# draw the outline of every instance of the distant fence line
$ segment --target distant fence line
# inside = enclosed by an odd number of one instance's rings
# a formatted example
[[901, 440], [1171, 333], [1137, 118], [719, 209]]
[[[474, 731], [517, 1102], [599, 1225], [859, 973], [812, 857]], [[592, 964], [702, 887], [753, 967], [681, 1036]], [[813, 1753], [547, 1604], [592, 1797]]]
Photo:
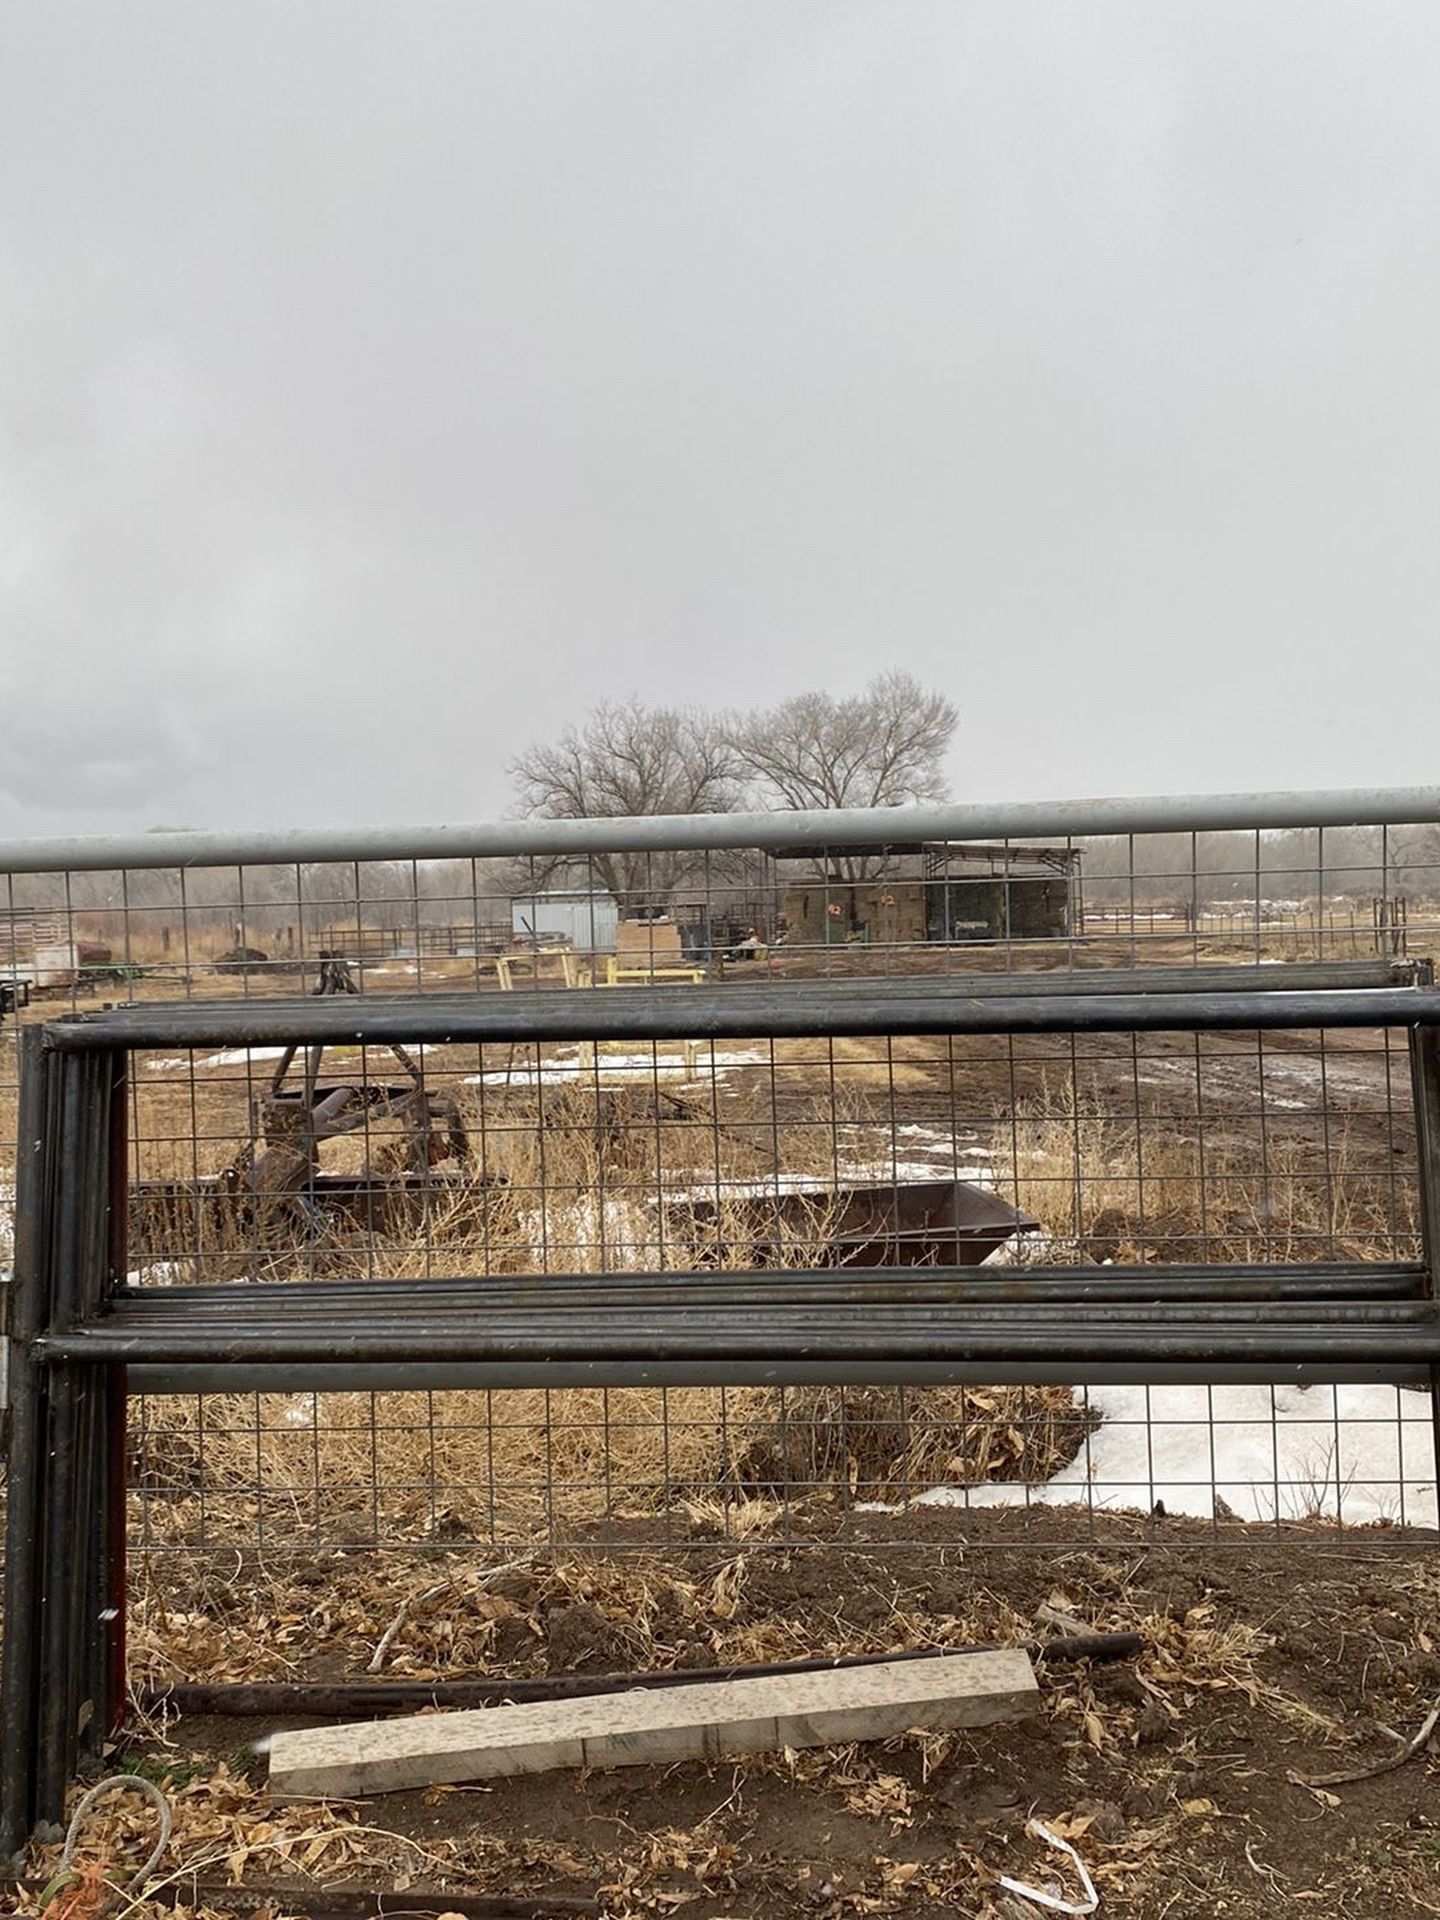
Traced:
[[[906, 967], [905, 953], [1000, 949], [1007, 967], [1044, 948], [1107, 940], [1126, 942], [1129, 959], [1195, 957], [1336, 957], [1403, 952], [1440, 929], [1440, 787], [575, 820], [525, 819], [474, 825], [241, 833], [181, 832], [0, 842], [0, 971], [17, 980], [27, 969], [21, 946], [50, 949], [44, 965], [29, 964], [36, 985], [94, 982], [94, 968], [183, 978], [230, 960], [269, 962], [279, 985], [330, 949], [395, 978], [472, 961], [477, 982], [505, 948], [554, 938], [553, 918], [534, 905], [568, 899], [577, 924], [666, 914], [680, 929], [679, 963], [710, 965], [746, 943], [820, 955], [829, 969], [849, 947]], [[608, 948], [610, 940], [570, 931], [576, 949]], [[62, 925], [38, 939], [41, 915]]]

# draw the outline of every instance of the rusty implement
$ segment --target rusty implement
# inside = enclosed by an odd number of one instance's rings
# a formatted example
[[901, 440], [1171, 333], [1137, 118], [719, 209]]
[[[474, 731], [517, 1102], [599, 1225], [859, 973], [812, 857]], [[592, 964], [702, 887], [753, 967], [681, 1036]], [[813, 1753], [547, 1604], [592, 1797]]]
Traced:
[[[267, 1093], [252, 1102], [252, 1140], [230, 1169], [230, 1189], [248, 1199], [257, 1223], [263, 1225], [267, 1213], [277, 1210], [317, 1214], [323, 1197], [321, 1151], [325, 1144], [360, 1131], [366, 1137], [366, 1159], [356, 1181], [356, 1201], [378, 1180], [382, 1185], [401, 1175], [408, 1181], [422, 1180], [441, 1162], [467, 1163], [470, 1147], [455, 1098], [426, 1088], [420, 1067], [403, 1046], [393, 1042], [388, 1049], [407, 1077], [402, 1082], [376, 1083], [365, 1080], [321, 1081], [324, 1046], [306, 1048], [299, 1083], [286, 1084], [301, 1049], [289, 1046], [279, 1059]], [[317, 996], [352, 995], [360, 991], [347, 962], [339, 955], [322, 951]], [[370, 1129], [386, 1120], [402, 1123], [370, 1152]]]
[[[223, 1173], [191, 1182], [137, 1182], [131, 1190], [131, 1238], [146, 1258], [172, 1258], [245, 1237], [271, 1243], [326, 1230], [356, 1227], [371, 1232], [421, 1218], [432, 1195], [454, 1189], [454, 1174], [469, 1174], [470, 1145], [458, 1103], [448, 1092], [427, 1087], [419, 1064], [403, 1046], [393, 1042], [387, 1048], [405, 1077], [379, 1082], [363, 1078], [323, 1079], [326, 1047], [288, 1047], [280, 1057], [266, 1091], [250, 1100], [250, 1138]], [[358, 994], [359, 988], [345, 959], [323, 951], [316, 995]], [[324, 1164], [327, 1146], [359, 1135], [360, 1155], [349, 1153], [344, 1168]]]
[[313, 1183], [322, 1172], [318, 1156], [323, 1145], [388, 1118], [402, 1121], [402, 1132], [386, 1139], [367, 1160], [361, 1178], [398, 1172], [421, 1176], [443, 1161], [466, 1162], [470, 1149], [456, 1101], [449, 1095], [426, 1089], [419, 1077], [409, 1083], [323, 1083], [308, 1072], [303, 1087], [276, 1087], [253, 1103], [254, 1144], [235, 1164], [255, 1194], [277, 1193]]
[[[482, 1191], [502, 1185], [498, 1176], [452, 1183], [441, 1178], [443, 1168], [428, 1176], [399, 1172], [348, 1173], [321, 1169], [302, 1187], [280, 1197], [264, 1211], [275, 1230], [265, 1236], [267, 1245], [328, 1228], [338, 1233], [384, 1234], [418, 1231], [438, 1201], [443, 1201], [449, 1214], [464, 1201], [479, 1206]], [[233, 1169], [191, 1181], [142, 1180], [130, 1184], [128, 1236], [137, 1261], [171, 1260], [232, 1248], [261, 1237], [253, 1231], [257, 1209]]]
[[[351, 1082], [335, 1085], [316, 1081], [311, 1089], [283, 1088], [252, 1101], [254, 1135], [223, 1172], [187, 1181], [141, 1180], [129, 1192], [129, 1237], [133, 1256], [142, 1262], [196, 1256], [249, 1244], [278, 1245], [328, 1232], [386, 1233], [411, 1230], [442, 1200], [448, 1208], [477, 1198], [472, 1189], [496, 1183], [472, 1179], [469, 1144], [456, 1102], [450, 1096], [408, 1083]], [[361, 1132], [367, 1154], [359, 1169], [328, 1168], [323, 1161], [327, 1145]], [[398, 1121], [370, 1140], [364, 1138], [371, 1124]]]
[[746, 1192], [720, 1202], [703, 1197], [667, 1206], [677, 1228], [718, 1261], [725, 1261], [739, 1241], [754, 1264], [794, 1264], [794, 1249], [812, 1243], [816, 1264], [827, 1266], [879, 1266], [978, 1265], [1014, 1236], [1037, 1231], [1038, 1222], [985, 1189], [956, 1179], [868, 1184], [762, 1193]]

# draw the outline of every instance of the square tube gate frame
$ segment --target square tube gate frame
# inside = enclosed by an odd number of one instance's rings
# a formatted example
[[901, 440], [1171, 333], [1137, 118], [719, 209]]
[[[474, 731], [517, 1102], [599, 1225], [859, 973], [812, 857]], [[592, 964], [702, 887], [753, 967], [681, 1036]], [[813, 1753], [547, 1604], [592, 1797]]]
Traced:
[[[350, 1382], [358, 1367], [405, 1386], [429, 1356], [459, 1384], [562, 1380], [584, 1370], [601, 1385], [636, 1377], [708, 1381], [762, 1374], [770, 1380], [1081, 1379], [1118, 1370], [1135, 1378], [1402, 1379], [1428, 1385], [1440, 1470], [1440, 1336], [1435, 1281], [1440, 1212], [1440, 998], [1427, 979], [1414, 986], [1346, 990], [1006, 993], [732, 989], [725, 992], [543, 995], [441, 1000], [199, 1004], [79, 1016], [24, 1033], [12, 1339], [12, 1406], [0, 1778], [0, 1862], [61, 1818], [71, 1778], [94, 1767], [123, 1713], [125, 1690], [125, 1409], [128, 1365], [160, 1361], [175, 1392], [297, 1368], [319, 1388]], [[762, 1282], [786, 1338], [742, 1327], [732, 1307], [706, 1307], [704, 1276], [632, 1276], [657, 1305], [566, 1305], [564, 1275], [546, 1279], [555, 1302], [538, 1308], [501, 1279], [443, 1282], [431, 1296], [412, 1283], [330, 1288], [302, 1282], [240, 1289], [231, 1308], [209, 1287], [176, 1287], [146, 1301], [126, 1285], [127, 1069], [132, 1049], [337, 1038], [379, 1045], [398, 1039], [670, 1038], [686, 1028], [702, 1035], [1204, 1031], [1330, 1027], [1406, 1029], [1415, 1105], [1423, 1263], [1415, 1268], [1344, 1263], [1217, 1268], [1207, 1296], [1204, 1269], [1055, 1268], [1004, 1289], [1014, 1303], [977, 1301], [975, 1269], [930, 1269], [922, 1283], [854, 1270], [718, 1277], [716, 1288]], [[816, 1322], [816, 1290], [833, 1289], [836, 1304]]]
[[0, 1781], [0, 1859], [15, 1852], [35, 1825], [59, 1819], [70, 1778], [95, 1762], [123, 1716], [125, 1673], [125, 1369], [40, 1361], [34, 1342], [43, 1328], [71, 1327], [94, 1315], [125, 1277], [126, 1055], [120, 1049], [65, 1057], [47, 1048], [44, 1028], [23, 1034], [14, 1275], [4, 1654], [0, 1698], [5, 1739]]

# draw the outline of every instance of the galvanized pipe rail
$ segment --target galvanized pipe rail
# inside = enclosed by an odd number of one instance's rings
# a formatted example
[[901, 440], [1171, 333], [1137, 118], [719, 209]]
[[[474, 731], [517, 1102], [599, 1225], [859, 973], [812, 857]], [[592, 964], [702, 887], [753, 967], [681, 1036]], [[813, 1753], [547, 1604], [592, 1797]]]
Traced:
[[165, 831], [129, 835], [0, 841], [0, 873], [118, 871], [305, 863], [350, 863], [565, 856], [581, 859], [594, 854], [756, 849], [815, 849], [935, 841], [1067, 840], [1102, 836], [1426, 824], [1440, 820], [1440, 787], [1411, 787], [1099, 798], [1053, 801], [600, 818], [519, 820], [390, 828], [317, 828], [281, 831]]
[[[821, 1381], [1092, 1378], [1420, 1379], [1429, 1382], [1440, 1444], [1440, 1323], [1434, 1290], [1440, 1193], [1440, 994], [1421, 976], [1407, 986], [1388, 968], [1317, 987], [1248, 978], [1232, 989], [1089, 992], [1075, 973], [1055, 992], [911, 982], [899, 993], [880, 982], [406, 998], [267, 1000], [120, 1009], [55, 1021], [24, 1036], [4, 1665], [1, 1677], [0, 1852], [13, 1853], [37, 1821], [55, 1819], [75, 1769], [94, 1762], [121, 1709], [124, 1677], [124, 1402], [127, 1377], [183, 1391], [273, 1376], [324, 1389], [368, 1369], [376, 1384], [414, 1385], [418, 1371], [486, 1376], [491, 1383]], [[1335, 1263], [1003, 1274], [990, 1293], [968, 1268], [898, 1278], [841, 1269], [782, 1276], [649, 1274], [596, 1287], [590, 1275], [534, 1284], [510, 1277], [142, 1291], [126, 1285], [126, 1075], [131, 1053], [154, 1047], [711, 1038], [1405, 1029], [1416, 1105], [1424, 1260], [1371, 1268]]]
[[1113, 967], [1067, 959], [1065, 963], [1021, 973], [945, 970], [927, 975], [878, 971], [869, 975], [823, 976], [820, 982], [774, 982], [781, 991], [820, 986], [837, 1003], [845, 996], [874, 990], [882, 983], [886, 993], [898, 999], [929, 996], [937, 990], [990, 999], [1049, 996], [1078, 987], [1088, 995], [1132, 995], [1152, 993], [1330, 991], [1427, 984], [1432, 976], [1431, 962], [1419, 958], [1216, 964], [1192, 964], [1181, 966]]

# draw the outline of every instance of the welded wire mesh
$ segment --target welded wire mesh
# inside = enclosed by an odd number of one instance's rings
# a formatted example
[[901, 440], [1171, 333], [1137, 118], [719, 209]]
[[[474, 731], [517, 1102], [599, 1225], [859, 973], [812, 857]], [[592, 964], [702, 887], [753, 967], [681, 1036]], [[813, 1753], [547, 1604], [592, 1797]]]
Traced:
[[368, 988], [390, 992], [494, 985], [506, 968], [516, 982], [564, 983], [566, 952], [580, 971], [703, 969], [708, 975], [798, 977], [1115, 965], [1347, 959], [1423, 948], [1440, 924], [1440, 828], [1383, 826], [1114, 836], [1031, 842], [916, 842], [900, 847], [631, 854], [497, 860], [387, 861], [0, 873], [0, 982], [59, 1000], [292, 992], [311, 978], [322, 953], [342, 953]]
[[[330, 1049], [308, 1072], [305, 1052], [214, 1047], [137, 1054], [130, 1077], [131, 1280], [141, 1286], [340, 1277], [579, 1276], [984, 1263], [983, 1274], [1098, 1263], [1409, 1262], [1420, 1258], [1410, 1066], [1403, 1035], [1362, 1031], [699, 1041]], [[1097, 1379], [1052, 1386], [555, 1388], [136, 1397], [131, 1410], [132, 1538], [147, 1550], [804, 1540], [871, 1531], [889, 1543], [982, 1524], [1038, 1543], [1169, 1524], [1212, 1542], [1260, 1525], [1327, 1539], [1364, 1525], [1393, 1540], [1436, 1520], [1430, 1401], [1394, 1385], [1116, 1384]], [[111, 1004], [309, 994], [335, 958], [365, 996], [701, 984], [989, 975], [1376, 963], [1426, 956], [1440, 916], [1440, 831], [1377, 827], [788, 853], [749, 852], [20, 873], [0, 879], [0, 975], [13, 991], [0, 1082], [10, 1140], [16, 1030], [25, 1021]], [[297, 1103], [335, 1094], [337, 1127], [310, 1158], [285, 1130]]]
[[[1380, 1034], [1341, 1035], [1008, 1037], [566, 1047], [425, 1049], [417, 1062], [425, 1091], [457, 1103], [469, 1156], [432, 1165], [423, 1186], [366, 1192], [358, 1212], [344, 1183], [405, 1139], [405, 1121], [369, 1120], [321, 1154], [336, 1188], [246, 1187], [241, 1205], [224, 1175], [269, 1085], [268, 1062], [226, 1053], [136, 1058], [132, 1256], [141, 1283], [495, 1275], [576, 1276], [986, 1262], [980, 1273], [1114, 1263], [1397, 1262], [1419, 1258], [1407, 1054]], [[1423, 1395], [1386, 1388], [1190, 1388], [535, 1389], [512, 1393], [271, 1395], [146, 1409], [139, 1485], [146, 1538], [182, 1521], [194, 1544], [394, 1539], [593, 1539], [641, 1521], [665, 1536], [738, 1525], [784, 1537], [842, 1511], [916, 1500], [1027, 1508], [1065, 1496], [1076, 1526], [1115, 1506], [1255, 1520], [1422, 1518], [1429, 1427]], [[387, 1068], [368, 1051], [325, 1070], [372, 1084]], [[198, 1192], [174, 1204], [177, 1159]]]

